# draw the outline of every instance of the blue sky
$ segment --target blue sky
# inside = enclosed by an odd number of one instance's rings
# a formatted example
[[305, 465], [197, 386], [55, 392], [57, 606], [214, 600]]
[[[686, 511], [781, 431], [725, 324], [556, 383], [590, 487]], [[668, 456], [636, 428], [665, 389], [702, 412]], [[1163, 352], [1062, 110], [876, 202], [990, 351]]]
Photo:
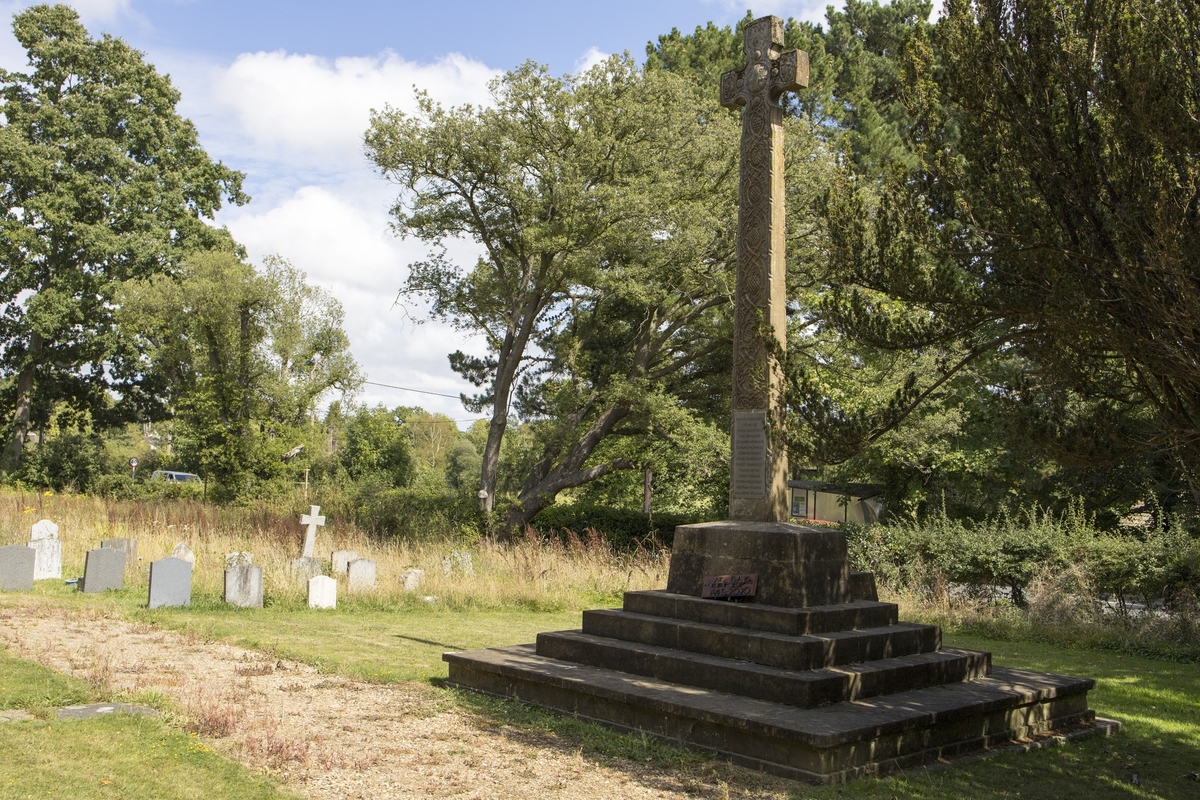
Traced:
[[[554, 73], [575, 72], [612, 53], [627, 51], [641, 61], [647, 42], [675, 27], [687, 32], [704, 23], [732, 24], [747, 12], [744, 4], [720, 0], [609, 0], [605, 2], [525, 2], [344, 0], [338, 3], [267, 0], [82, 0], [72, 3], [93, 35], [112, 33], [143, 52], [183, 93], [180, 111], [195, 122], [208, 153], [245, 173], [252, 202], [247, 207], [223, 210], [218, 218], [246, 248], [254, 262], [276, 253], [306, 271], [310, 281], [328, 288], [343, 304], [353, 352], [371, 381], [454, 395], [472, 388], [449, 370], [446, 355], [457, 348], [481, 354], [480, 344], [439, 323], [422, 322], [423, 308], [409, 300], [396, 301], [408, 264], [425, 256], [424, 246], [389, 234], [387, 210], [398, 193], [372, 171], [362, 154], [362, 137], [371, 107], [411, 108], [414, 85], [446, 105], [487, 103], [487, 81], [528, 58], [548, 65]], [[466, 423], [472, 418], [456, 399], [367, 386], [358, 399], [372, 404], [419, 405]], [[11, 35], [11, 14], [33, 3], [0, 0], [0, 67], [20, 70], [25, 56]], [[754, 13], [821, 21], [826, 3], [809, 0], [771, 0], [753, 4]], [[476, 260], [473, 245], [463, 242], [450, 251], [465, 266]]]

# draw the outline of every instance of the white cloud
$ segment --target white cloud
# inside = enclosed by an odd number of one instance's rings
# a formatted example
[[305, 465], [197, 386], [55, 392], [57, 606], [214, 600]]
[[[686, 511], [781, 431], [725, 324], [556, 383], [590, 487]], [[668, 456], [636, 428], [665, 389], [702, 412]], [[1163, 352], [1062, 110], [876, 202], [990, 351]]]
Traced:
[[[480, 345], [440, 322], [417, 323], [427, 310], [412, 299], [397, 303], [397, 293], [407, 273], [408, 264], [425, 256], [425, 247], [418, 241], [397, 239], [388, 232], [386, 211], [395, 190], [380, 180], [359, 176], [343, 184], [305, 186], [271, 207], [228, 209], [219, 218], [247, 248], [252, 260], [259, 263], [266, 255], [279, 254], [307, 273], [310, 282], [327, 288], [346, 309], [346, 328], [356, 358], [373, 381], [452, 395], [471, 389], [448, 369], [447, 354], [460, 348], [482, 356]], [[469, 417], [456, 399], [366, 386], [361, 399], [372, 404], [416, 405], [460, 419]], [[467, 266], [474, 258], [475, 249], [470, 243], [453, 243], [452, 255]]]
[[575, 74], [580, 74], [603, 62], [609, 58], [611, 54], [605, 52], [594, 46], [592, 46], [579, 58], [575, 61], [574, 68]]
[[408, 111], [415, 110], [414, 85], [445, 105], [479, 104], [488, 102], [487, 82], [499, 72], [458, 54], [450, 54], [431, 64], [417, 64], [390, 52], [374, 57], [343, 57], [332, 61], [317, 56], [275, 52], [242, 53], [232, 64], [213, 73], [209, 89], [209, 112], [223, 121], [223, 133], [240, 141], [234, 146], [257, 154], [274, 153], [276, 158], [291, 161], [319, 161], [321, 165], [362, 166], [362, 137], [368, 125], [370, 108], [381, 109], [387, 104]]

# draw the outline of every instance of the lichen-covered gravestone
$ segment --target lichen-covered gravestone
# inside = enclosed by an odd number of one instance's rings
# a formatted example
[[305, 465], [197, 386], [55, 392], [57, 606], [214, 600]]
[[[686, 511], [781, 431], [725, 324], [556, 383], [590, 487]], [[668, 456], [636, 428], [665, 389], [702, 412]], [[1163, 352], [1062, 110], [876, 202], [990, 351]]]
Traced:
[[250, 608], [263, 608], [263, 571], [261, 567], [248, 563], [240, 563], [230, 566], [225, 570], [224, 583], [224, 596], [225, 602], [241, 607]]
[[124, 567], [126, 569], [136, 567], [138, 560], [137, 541], [129, 538], [113, 538], [111, 539], [102, 540], [101, 547], [120, 551], [125, 554]]
[[43, 519], [32, 526], [31, 537], [27, 546], [35, 551], [35, 569], [34, 580], [53, 579], [62, 579], [62, 544], [58, 537], [59, 526], [47, 519]]
[[183, 560], [194, 566], [195, 564], [195, 556], [193, 551], [188, 544], [184, 542], [179, 542], [173, 549], [170, 555], [171, 557]]
[[334, 574], [347, 574], [348, 564], [359, 557], [357, 551], [341, 549], [333, 551], [331, 555], [332, 566]]
[[328, 576], [315, 576], [308, 581], [308, 604], [310, 608], [331, 609], [336, 608], [337, 580]]
[[410, 592], [415, 591], [420, 587], [425, 575], [424, 570], [418, 569], [407, 569], [399, 577], [405, 591]]
[[86, 553], [84, 575], [79, 584], [80, 591], [87, 593], [94, 593], [123, 588], [123, 584], [126, 560], [126, 553], [122, 550], [105, 547], [90, 550]]
[[150, 570], [148, 604], [148, 608], [190, 606], [193, 565], [184, 559], [169, 557], [151, 563]]
[[348, 587], [350, 591], [374, 588], [376, 581], [376, 561], [368, 559], [355, 559], [348, 564]]
[[35, 552], [28, 547], [18, 545], [0, 546], [0, 590], [32, 591], [35, 569]]
[[253, 563], [251, 553], [243, 551], [226, 553], [225, 558], [225, 563], [227, 568], [240, 565], [248, 565]]

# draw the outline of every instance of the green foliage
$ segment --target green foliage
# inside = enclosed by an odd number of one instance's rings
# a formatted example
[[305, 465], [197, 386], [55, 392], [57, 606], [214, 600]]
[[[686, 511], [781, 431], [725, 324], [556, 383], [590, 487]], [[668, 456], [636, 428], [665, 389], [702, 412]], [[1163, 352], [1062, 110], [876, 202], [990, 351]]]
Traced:
[[[483, 529], [483, 518], [477, 499], [466, 494], [449, 494], [437, 495], [404, 488], [386, 488], [383, 484], [366, 481], [357, 486], [351, 500], [352, 506], [346, 516], [354, 520], [357, 525], [380, 536], [418, 542], [442, 539], [470, 542], [477, 540]], [[330, 507], [335, 511], [339, 510], [337, 505]]]
[[[205, 224], [226, 199], [241, 204], [241, 174], [211, 161], [199, 145], [194, 127], [174, 111], [180, 96], [167, 80], [119, 38], [91, 39], [70, 7], [41, 5], [16, 14], [12, 30], [31, 61], [27, 73], [0, 71], [0, 176], [0, 305], [0, 403], [12, 424], [8, 464], [18, 463], [30, 423], [45, 424], [58, 402], [89, 412], [98, 422], [135, 415], [143, 399], [140, 354], [115, 322], [116, 292], [122, 281], [169, 272], [187, 251], [228, 241], [228, 235]], [[121, 401], [112, 405], [107, 389], [117, 389]]]
[[1200, 538], [1190, 533], [1177, 519], [1144, 533], [1129, 531], [1115, 533], [1098, 530], [1078, 502], [1062, 514], [1040, 512], [1035, 508], [1016, 515], [1005, 514], [975, 524], [938, 516], [923, 521], [898, 522], [886, 525], [850, 526], [846, 529], [853, 568], [874, 571], [882, 582], [898, 587], [919, 587], [926, 592], [944, 594], [949, 583], [987, 594], [993, 586], [1006, 588], [1016, 604], [1023, 604], [1032, 580], [1078, 569], [1084, 595], [1111, 595], [1123, 604], [1129, 599], [1186, 603], [1200, 594]]
[[[304, 274], [280, 258], [269, 258], [261, 273], [227, 249], [190, 254], [177, 275], [127, 282], [121, 295], [120, 322], [137, 335], [149, 357], [158, 417], [174, 417], [175, 465], [210, 478], [218, 495], [243, 496], [302, 472], [323, 449], [315, 417], [320, 400], [336, 391], [345, 394], [356, 389], [361, 379], [342, 326], [343, 314], [340, 304], [324, 291], [307, 285]], [[282, 457], [298, 445], [305, 446], [299, 457], [285, 463]]]
[[38, 487], [47, 487], [57, 491], [69, 490], [82, 491], [89, 489], [97, 479], [110, 468], [103, 437], [94, 432], [68, 431], [60, 432], [29, 450], [16, 476], [22, 482]]
[[617, 550], [631, 550], [640, 547], [651, 549], [670, 548], [677, 525], [710, 521], [711, 517], [701, 515], [673, 513], [655, 513], [649, 516], [641, 512], [607, 506], [577, 504], [553, 506], [543, 510], [531, 523], [531, 527], [540, 533], [566, 539], [569, 535], [584, 536], [592, 529], [602, 536]]
[[375, 408], [360, 407], [349, 420], [344, 433], [345, 440], [339, 453], [341, 464], [351, 478], [360, 481], [372, 480], [387, 488], [401, 487], [407, 485], [412, 475], [412, 462], [409, 437], [397, 412], [390, 411], [381, 405]]
[[916, 407], [943, 402], [947, 383], [970, 376], [979, 398], [966, 407], [990, 413], [994, 426], [977, 430], [1059, 484], [1054, 494], [1083, 494], [1095, 508], [1130, 506], [1150, 487], [1174, 505], [1187, 492], [1196, 504], [1196, 412], [1193, 404], [1200, 376], [1190, 356], [1200, 304], [1194, 273], [1200, 239], [1194, 204], [1200, 169], [1187, 154], [1200, 151], [1200, 130], [1195, 126], [1200, 33], [1189, 3], [1169, 1], [1138, 8], [1110, 0], [953, 2], [934, 30], [915, 30], [896, 57], [903, 68], [901, 99], [911, 119], [909, 140], [915, 160], [894, 162], [881, 181], [847, 178], [828, 192], [830, 289], [820, 300], [822, 324], [868, 348], [929, 357], [933, 366], [892, 384], [888, 398], [862, 413], [830, 403], [821, 413], [831, 426], [848, 419], [867, 445], [902, 423]]

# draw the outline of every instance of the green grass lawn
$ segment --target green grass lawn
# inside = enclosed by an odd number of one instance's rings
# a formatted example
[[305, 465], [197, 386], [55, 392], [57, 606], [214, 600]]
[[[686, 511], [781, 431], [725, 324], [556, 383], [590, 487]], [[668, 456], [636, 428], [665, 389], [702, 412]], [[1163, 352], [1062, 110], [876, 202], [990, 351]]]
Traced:
[[119, 714], [83, 720], [56, 720], [51, 708], [97, 700], [86, 685], [0, 651], [0, 709], [25, 709], [38, 716], [37, 720], [0, 723], [0, 800], [23, 798], [121, 798], [125, 800], [189, 800], [193, 798], [223, 798], [227, 800], [280, 800], [294, 796], [281, 790], [273, 780], [253, 774], [242, 766], [213, 752], [199, 739], [174, 730], [157, 718]]
[[[1027, 753], [961, 762], [952, 767], [913, 772], [880, 780], [863, 779], [842, 787], [796, 787], [796, 798], [1040, 798], [1094, 800], [1105, 798], [1200, 798], [1200, 759], [1200, 666], [1100, 651], [1060, 649], [1037, 643], [1000, 641], [950, 633], [945, 638], [946, 645], [991, 651], [996, 664], [1092, 677], [1098, 681], [1090, 700], [1098, 715], [1123, 721], [1127, 729], [1121, 735]], [[579, 613], [457, 612], [432, 607], [391, 612], [344, 603], [331, 612], [276, 606], [257, 611], [232, 609], [211, 598], [197, 598], [194, 608], [149, 611], [140, 607], [145, 598], [114, 593], [99, 600], [46, 596], [43, 602], [106, 604], [129, 617], [301, 660], [329, 671], [380, 682], [416, 680], [437, 682], [447, 674], [442, 651], [530, 642], [539, 631], [579, 627]], [[713, 761], [648, 738], [611, 732], [600, 727], [511, 702], [446, 689], [450, 697], [489, 724], [499, 723], [555, 736], [584, 753], [653, 761], [697, 775], [711, 772]]]

